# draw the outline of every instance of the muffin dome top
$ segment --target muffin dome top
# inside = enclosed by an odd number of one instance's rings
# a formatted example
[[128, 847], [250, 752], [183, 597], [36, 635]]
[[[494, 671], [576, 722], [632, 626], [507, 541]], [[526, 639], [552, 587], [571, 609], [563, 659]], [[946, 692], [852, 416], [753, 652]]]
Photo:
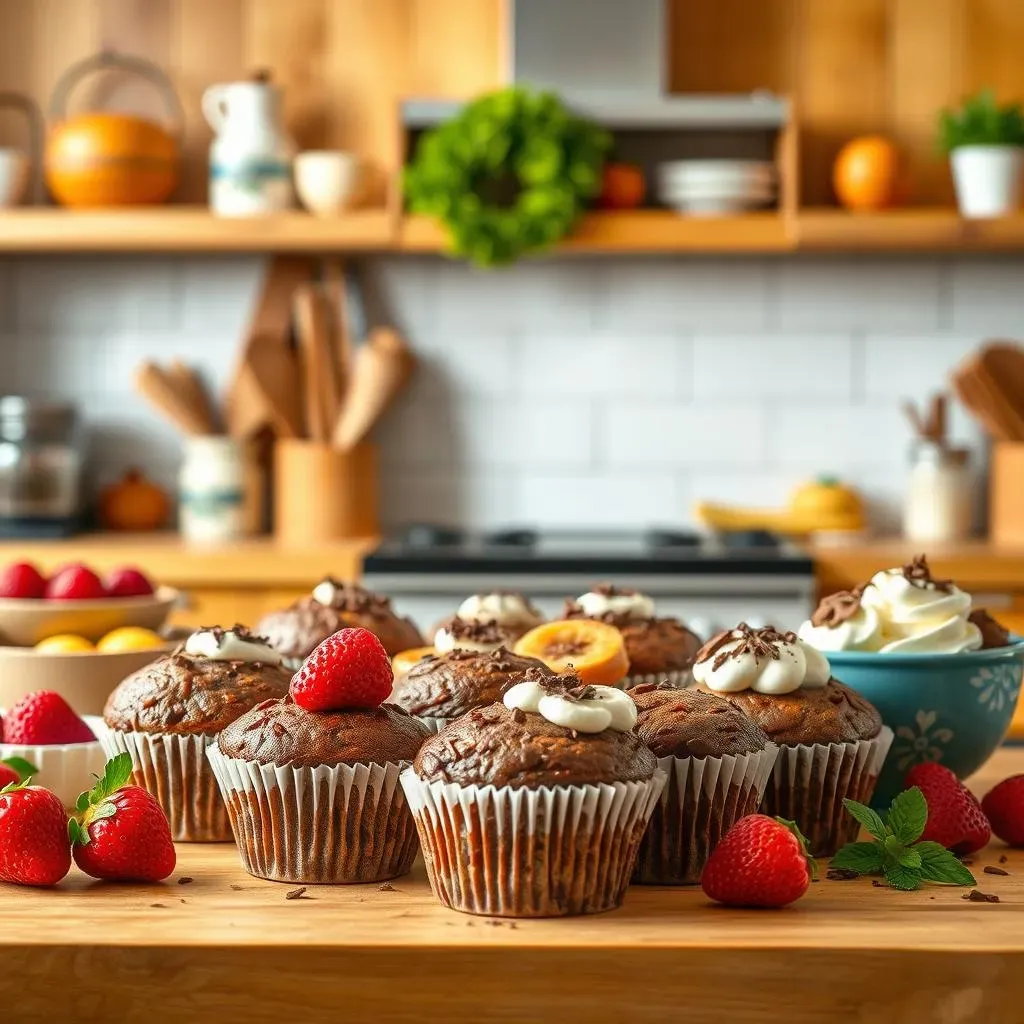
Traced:
[[505, 648], [489, 652], [456, 649], [443, 654], [424, 658], [396, 681], [390, 700], [413, 714], [428, 717], [454, 718], [475, 708], [501, 700], [506, 690], [527, 678], [536, 679], [553, 677], [553, 673], [539, 660], [514, 654]]
[[218, 732], [260, 702], [287, 694], [291, 674], [280, 665], [281, 656], [268, 647], [265, 638], [253, 635], [239, 625], [230, 630], [207, 626], [199, 630], [173, 652], [134, 672], [121, 682], [109, 696], [104, 711], [105, 724], [114, 730], [177, 734], [210, 734]]
[[397, 706], [386, 704], [370, 709], [349, 709], [333, 712], [310, 712], [294, 703], [289, 696], [260, 703], [226, 728], [217, 740], [220, 751], [226, 757], [296, 768], [412, 761], [429, 732], [428, 728]]
[[626, 691], [636, 704], [638, 715], [635, 731], [641, 740], [659, 757], [699, 758], [746, 754], [763, 750], [769, 741], [768, 736], [745, 712], [728, 700], [700, 690], [683, 690], [642, 683]]
[[572, 673], [561, 676], [526, 680], [505, 694], [502, 702], [471, 710], [425, 742], [415, 760], [414, 769], [421, 779], [464, 785], [530, 787], [628, 782], [651, 779], [657, 766], [655, 756], [631, 729], [637, 712], [626, 693], [607, 687], [584, 686]]

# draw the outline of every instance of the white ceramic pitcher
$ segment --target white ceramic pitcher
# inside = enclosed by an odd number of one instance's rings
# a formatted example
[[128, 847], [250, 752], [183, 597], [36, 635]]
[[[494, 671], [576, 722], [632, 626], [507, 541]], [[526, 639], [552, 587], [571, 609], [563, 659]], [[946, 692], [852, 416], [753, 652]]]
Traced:
[[202, 96], [202, 108], [204, 115], [216, 134], [210, 153], [210, 205], [215, 214], [232, 217], [262, 216], [294, 207], [292, 167], [296, 146], [283, 127], [281, 112], [282, 100], [281, 90], [269, 81], [269, 75], [262, 73], [252, 80], [211, 86]]

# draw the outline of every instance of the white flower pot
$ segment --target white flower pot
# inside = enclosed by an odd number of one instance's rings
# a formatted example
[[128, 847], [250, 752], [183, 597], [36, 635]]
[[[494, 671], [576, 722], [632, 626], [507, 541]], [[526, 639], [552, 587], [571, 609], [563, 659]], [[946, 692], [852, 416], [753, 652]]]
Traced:
[[1011, 212], [1019, 206], [1022, 174], [1024, 167], [1024, 149], [1012, 146], [990, 145], [956, 147], [950, 156], [956, 196], [960, 212], [964, 217], [975, 218], [997, 217]]

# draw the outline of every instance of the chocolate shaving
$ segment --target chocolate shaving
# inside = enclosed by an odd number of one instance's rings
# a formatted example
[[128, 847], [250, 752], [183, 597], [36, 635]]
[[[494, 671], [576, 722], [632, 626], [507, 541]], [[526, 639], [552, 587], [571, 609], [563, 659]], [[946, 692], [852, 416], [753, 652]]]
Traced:
[[837, 881], [852, 880], [860, 877], [859, 873], [851, 869], [841, 868], [829, 868], [826, 875], [826, 879]]
[[497, 620], [478, 621], [462, 619], [456, 616], [443, 627], [455, 640], [466, 640], [486, 644], [500, 644], [507, 638], [506, 634], [498, 625]]
[[1000, 897], [994, 894], [990, 894], [984, 893], [976, 889], [972, 889], [969, 893], [963, 895], [961, 899], [967, 901], [979, 903], [997, 903], [1001, 902]]
[[334, 595], [330, 606], [336, 610], [381, 616], [391, 615], [391, 602], [389, 598], [368, 591], [354, 583], [340, 581], [332, 576], [327, 576], [320, 583], [331, 583], [334, 588]]
[[397, 891], [392, 884], [385, 882], [378, 886], [378, 891], [383, 892], [392, 892]]
[[157, 902], [159, 903], [154, 903], [150, 904], [150, 908], [162, 908], [160, 909], [166, 908], [166, 904]]
[[517, 724], [523, 724], [526, 720], [526, 714], [518, 707], [513, 709], [512, 714], [513, 721]]
[[933, 589], [947, 593], [951, 592], [954, 586], [952, 580], [933, 579], [925, 554], [916, 557], [902, 569], [903, 576], [910, 584], [920, 589]]
[[181, 876], [178, 880], [178, 885], [185, 885], [193, 883], [194, 879], [189, 876]]
[[1003, 864], [1007, 863], [1009, 859], [1007, 855], [1004, 854], [999, 857], [999, 864]]
[[992, 875], [1005, 876], [1009, 876], [1009, 872], [1003, 868], [991, 865], [986, 865], [983, 869], [984, 873]]
[[817, 608], [811, 616], [811, 624], [816, 627], [835, 627], [854, 617], [860, 609], [864, 587], [858, 587], [848, 591], [839, 591], [822, 598]]
[[707, 642], [698, 652], [695, 658], [695, 664], [713, 659], [712, 669], [717, 670], [730, 659], [738, 658], [747, 652], [753, 654], [756, 660], [765, 659], [780, 660], [780, 644], [795, 644], [798, 636], [792, 631], [782, 632], [771, 626], [754, 629], [744, 622], [739, 624], [736, 629], [723, 631]]
[[309, 899], [313, 898], [306, 895], [307, 891], [307, 887], [301, 887], [290, 891], [285, 894], [285, 899], [288, 900]]

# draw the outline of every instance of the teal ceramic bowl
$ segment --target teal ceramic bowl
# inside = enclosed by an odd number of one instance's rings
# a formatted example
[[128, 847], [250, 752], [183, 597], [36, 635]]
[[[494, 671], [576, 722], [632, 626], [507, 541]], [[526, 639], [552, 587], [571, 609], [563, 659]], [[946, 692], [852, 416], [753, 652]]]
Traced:
[[881, 773], [873, 802], [876, 807], [887, 807], [892, 798], [904, 788], [903, 780], [908, 768], [923, 761], [939, 761], [964, 779], [984, 764], [1003, 740], [1016, 708], [1024, 670], [1024, 641], [1018, 640], [1011, 646], [956, 654], [884, 654], [865, 652], [826, 652], [834, 677], [861, 693], [878, 709], [884, 722], [896, 735]]

